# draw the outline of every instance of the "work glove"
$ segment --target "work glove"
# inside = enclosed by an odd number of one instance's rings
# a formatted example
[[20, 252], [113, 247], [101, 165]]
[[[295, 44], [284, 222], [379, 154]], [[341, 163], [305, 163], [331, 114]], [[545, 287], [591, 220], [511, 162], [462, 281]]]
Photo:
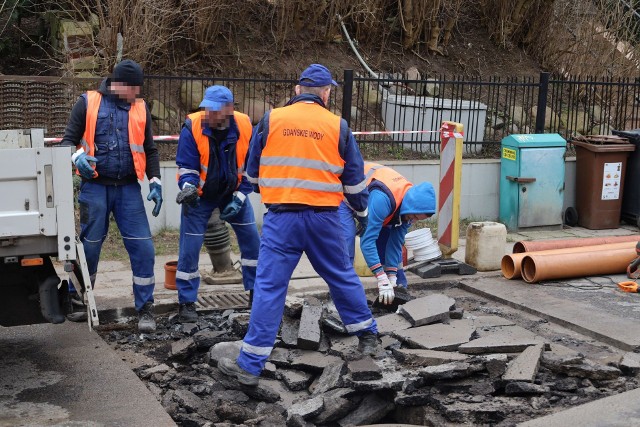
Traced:
[[176, 198], [176, 203], [181, 204], [185, 204], [190, 207], [194, 208], [198, 207], [199, 203], [199, 198], [196, 186], [187, 182], [183, 185], [182, 189], [178, 194]]
[[357, 222], [356, 231], [356, 235], [361, 237], [364, 233], [368, 224], [368, 215], [361, 216], [357, 215], [356, 216]]
[[388, 274], [388, 278], [390, 283], [393, 288], [397, 287], [397, 275], [393, 274]]
[[246, 195], [236, 190], [233, 194], [232, 200], [225, 206], [220, 215], [220, 219], [228, 222], [237, 215], [240, 210], [241, 209], [246, 198]]
[[97, 172], [95, 171], [94, 167], [97, 162], [96, 158], [92, 156], [88, 156], [82, 148], [72, 155], [72, 160], [75, 165], [83, 178], [88, 179], [92, 179], [98, 176]]
[[163, 202], [161, 181], [155, 177], [151, 179], [149, 186], [150, 191], [147, 197], [148, 202], [149, 201], [153, 200], [155, 204], [152, 214], [155, 217], [157, 217], [160, 211]]
[[384, 305], [388, 305], [392, 303], [395, 296], [393, 288], [386, 274], [382, 271], [375, 276], [378, 282], [379, 295], [378, 297], [378, 301]]

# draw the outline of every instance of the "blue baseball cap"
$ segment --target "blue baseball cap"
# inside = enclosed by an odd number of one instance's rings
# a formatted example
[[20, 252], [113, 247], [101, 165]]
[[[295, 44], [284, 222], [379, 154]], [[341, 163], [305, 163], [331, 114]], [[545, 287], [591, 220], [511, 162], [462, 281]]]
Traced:
[[220, 111], [225, 105], [229, 104], [233, 104], [233, 94], [227, 87], [219, 85], [215, 85], [207, 88], [205, 91], [204, 97], [202, 101], [199, 105], [200, 108], [204, 108], [208, 110], [215, 111]]
[[324, 86], [331, 85], [337, 86], [337, 82], [333, 80], [330, 71], [324, 66], [320, 64], [312, 64], [303, 71], [300, 77], [299, 81], [299, 85], [303, 86], [312, 87], [320, 87]]

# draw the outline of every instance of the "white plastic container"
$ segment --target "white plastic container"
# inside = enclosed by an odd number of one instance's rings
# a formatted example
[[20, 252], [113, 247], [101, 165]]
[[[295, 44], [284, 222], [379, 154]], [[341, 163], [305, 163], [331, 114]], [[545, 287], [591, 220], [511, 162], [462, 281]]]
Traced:
[[492, 271], [501, 269], [501, 261], [506, 251], [506, 239], [507, 231], [505, 225], [497, 222], [471, 222], [467, 228], [466, 233], [466, 241], [465, 262], [474, 267], [479, 271]]
[[430, 228], [424, 228], [415, 230], [406, 234], [405, 239], [405, 247], [413, 252], [413, 261], [428, 261], [440, 258], [442, 255], [438, 243], [433, 239]]

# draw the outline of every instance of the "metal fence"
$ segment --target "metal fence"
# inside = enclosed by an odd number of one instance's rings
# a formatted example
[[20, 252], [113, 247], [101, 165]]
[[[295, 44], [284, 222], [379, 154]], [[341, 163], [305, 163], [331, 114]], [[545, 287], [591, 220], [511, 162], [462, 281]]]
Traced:
[[[329, 108], [349, 122], [364, 155], [367, 159], [436, 157], [439, 153], [438, 130], [442, 120], [452, 120], [465, 124], [465, 143], [464, 154], [468, 157], [498, 157], [500, 140], [509, 134], [555, 132], [568, 139], [577, 134], [607, 134], [614, 129], [640, 128], [640, 79], [558, 78], [542, 72], [538, 77], [471, 79], [440, 76], [426, 80], [409, 80], [402, 76], [385, 76], [378, 78], [357, 75], [351, 70], [346, 70], [339, 80], [340, 88], [332, 93]], [[186, 115], [197, 108], [206, 87], [212, 84], [227, 85], [234, 94], [237, 109], [250, 115], [256, 123], [268, 109], [281, 106], [294, 94], [296, 75], [277, 78], [241, 78], [174, 76], [146, 76], [143, 95], [151, 108], [155, 135], [173, 135], [178, 133]], [[0, 76], [0, 129], [43, 127], [48, 137], [61, 137], [73, 103], [82, 92], [97, 87], [101, 79], [75, 79], [47, 77]], [[169, 156], [175, 148], [169, 143], [164, 147]]]

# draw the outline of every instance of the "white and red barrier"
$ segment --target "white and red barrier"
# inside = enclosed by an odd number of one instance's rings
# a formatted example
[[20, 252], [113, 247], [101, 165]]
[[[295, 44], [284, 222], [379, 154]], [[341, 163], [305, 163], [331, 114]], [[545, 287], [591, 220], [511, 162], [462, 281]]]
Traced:
[[458, 249], [459, 229], [460, 203], [461, 172], [462, 164], [463, 132], [463, 125], [459, 123], [444, 121], [441, 128], [440, 175], [438, 205], [438, 243], [445, 258], [449, 258]]

